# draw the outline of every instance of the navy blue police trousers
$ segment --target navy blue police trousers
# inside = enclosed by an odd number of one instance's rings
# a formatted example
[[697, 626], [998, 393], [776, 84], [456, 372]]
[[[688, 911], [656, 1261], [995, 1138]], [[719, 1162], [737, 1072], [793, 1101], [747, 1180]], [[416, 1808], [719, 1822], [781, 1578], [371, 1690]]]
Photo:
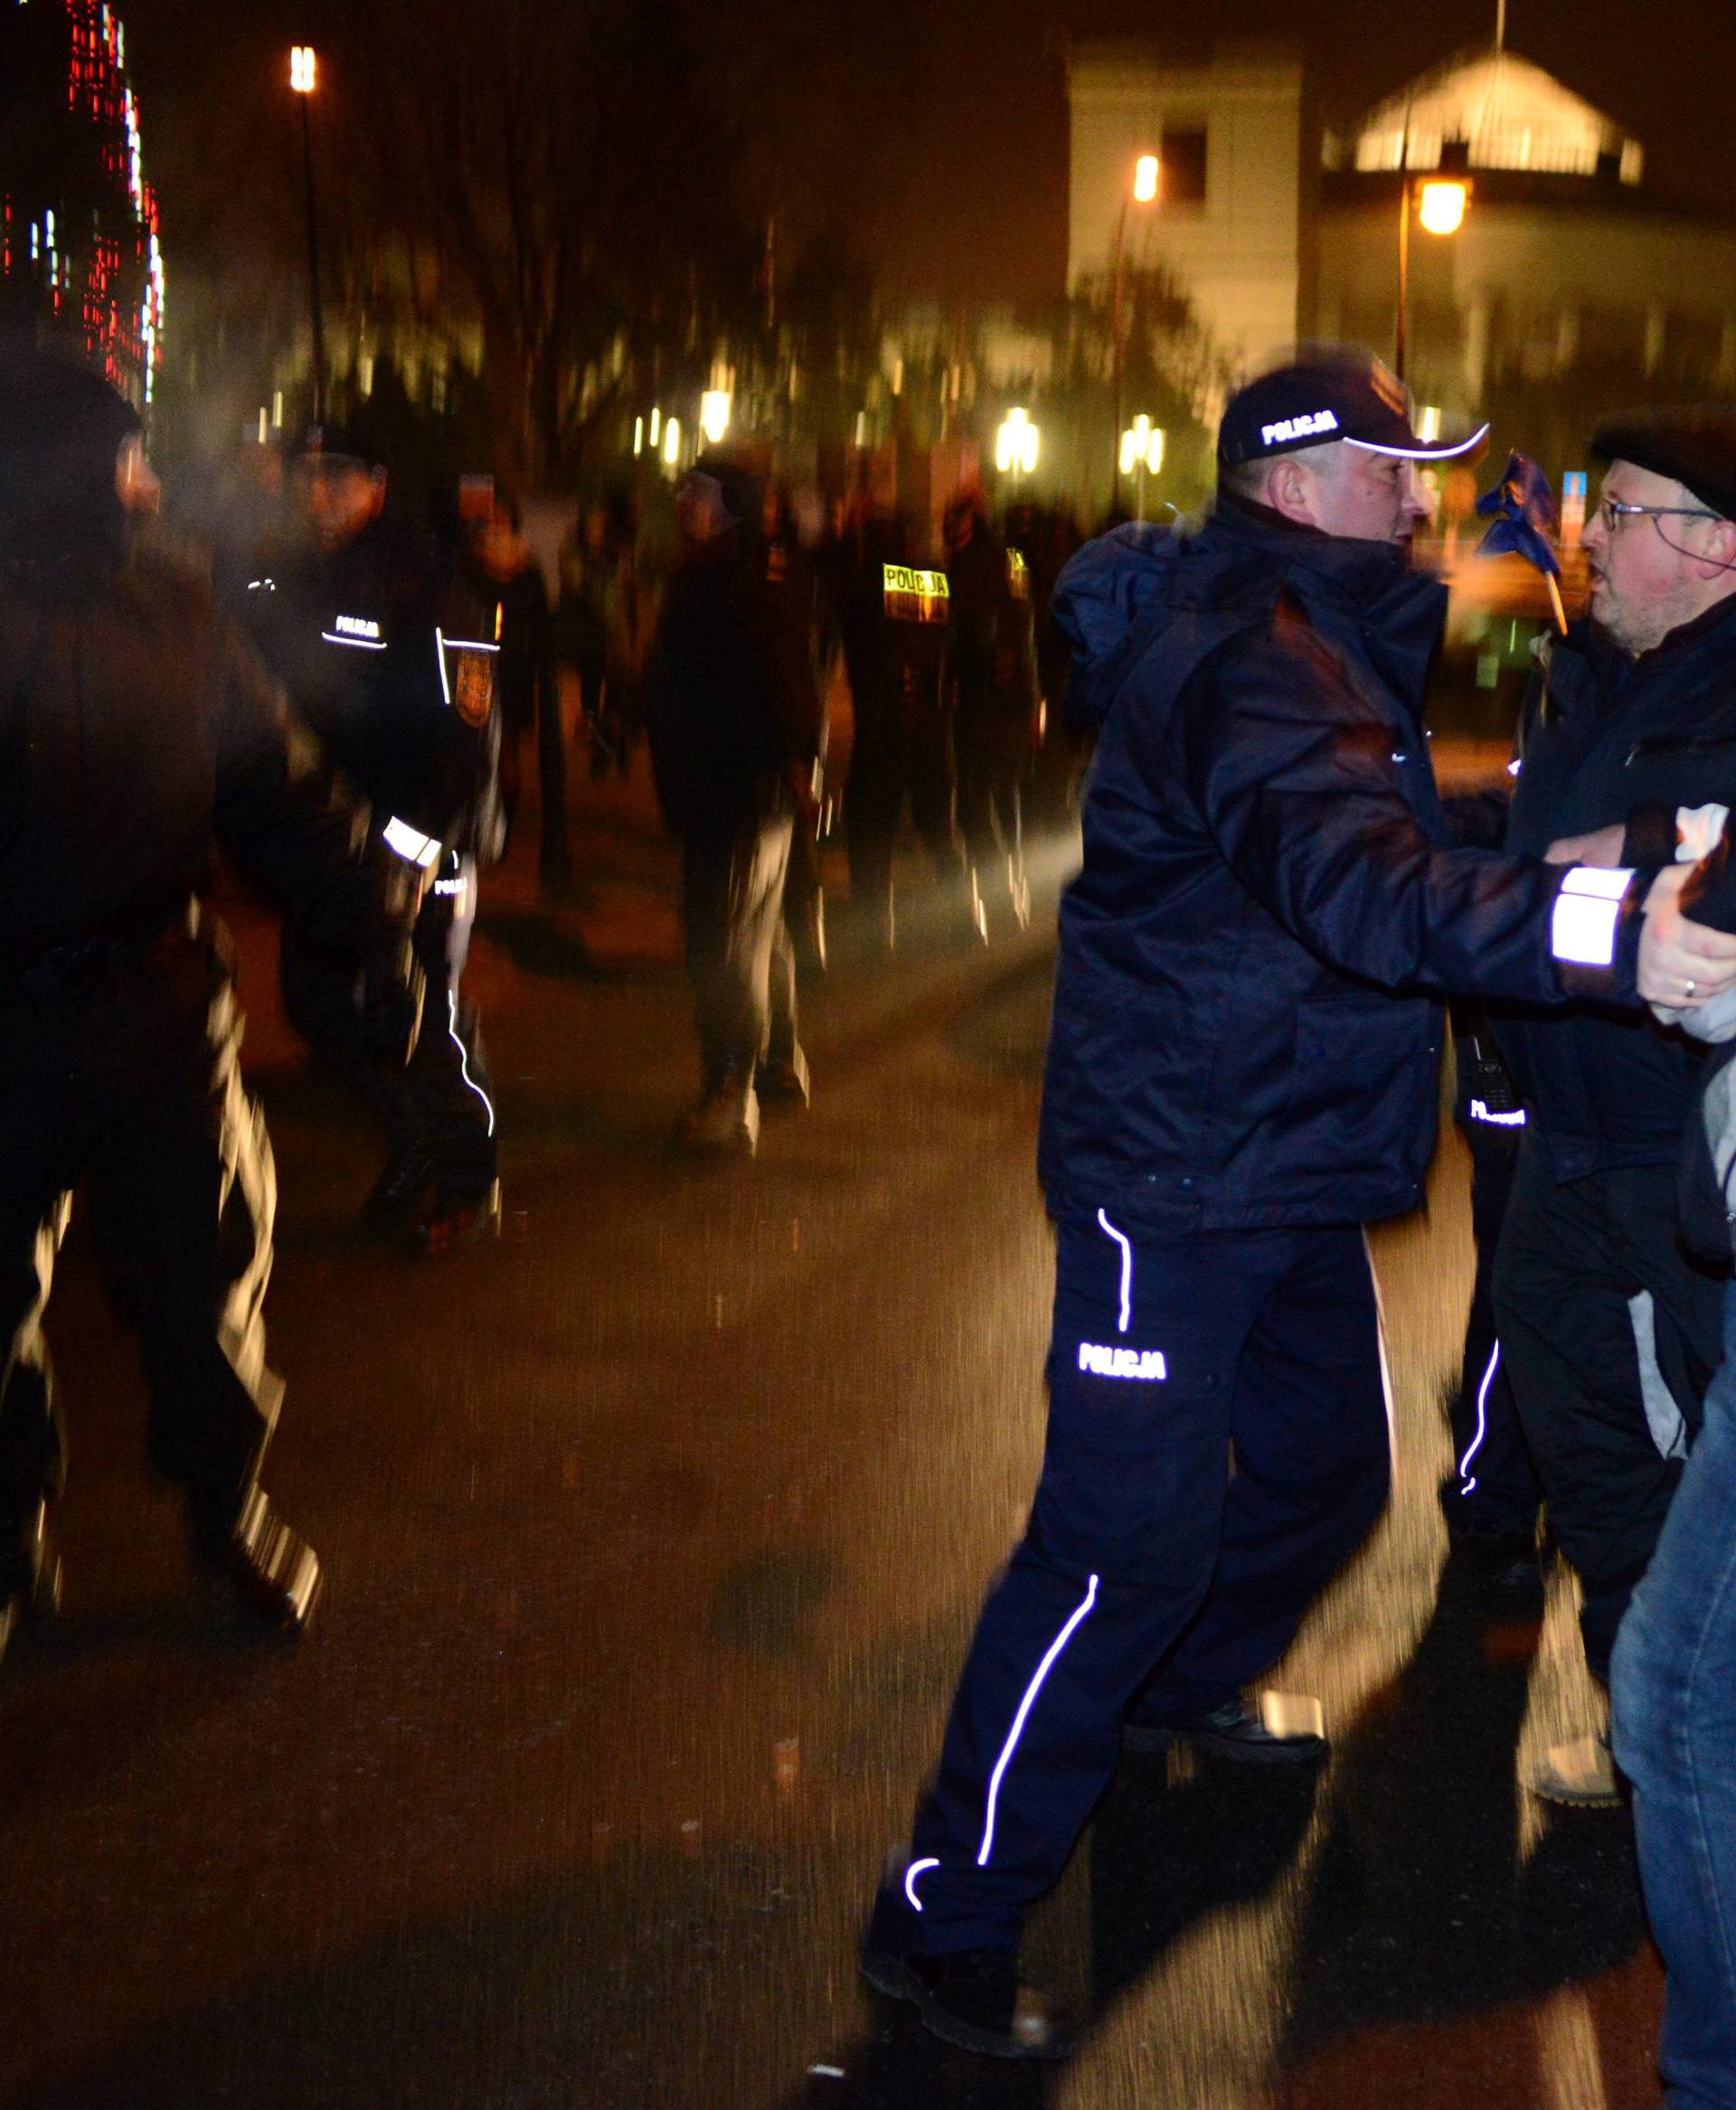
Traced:
[[986, 1602], [951, 1710], [939, 1768], [919, 1810], [908, 1860], [883, 1883], [869, 1940], [904, 1954], [1017, 1947], [1026, 1910], [1055, 1881], [1116, 1766], [1123, 1716], [1135, 1701], [1141, 1720], [1184, 1724], [1232, 1698], [1287, 1649], [1311, 1600], [1378, 1518], [1390, 1484], [1391, 1437], [1375, 1293], [1362, 1230], [1346, 1226], [1143, 1238], [1102, 1211], [1059, 1222], [1046, 1454], [1026, 1532]]

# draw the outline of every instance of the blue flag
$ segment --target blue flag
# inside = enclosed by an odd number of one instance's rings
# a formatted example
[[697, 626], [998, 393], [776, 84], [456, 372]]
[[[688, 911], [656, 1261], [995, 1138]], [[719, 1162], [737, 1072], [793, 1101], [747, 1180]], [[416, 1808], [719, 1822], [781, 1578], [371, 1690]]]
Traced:
[[1476, 513], [1492, 521], [1477, 551], [1477, 555], [1518, 554], [1548, 578], [1558, 577], [1561, 568], [1550, 538], [1560, 532], [1560, 509], [1548, 480], [1535, 461], [1517, 452], [1510, 455], [1500, 485], [1477, 501]]

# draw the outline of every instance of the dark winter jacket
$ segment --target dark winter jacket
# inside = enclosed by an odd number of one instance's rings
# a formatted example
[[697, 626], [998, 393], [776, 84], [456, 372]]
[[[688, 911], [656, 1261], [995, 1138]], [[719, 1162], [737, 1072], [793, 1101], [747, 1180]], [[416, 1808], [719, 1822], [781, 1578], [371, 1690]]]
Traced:
[[310, 555], [302, 565], [250, 593], [255, 636], [292, 700], [333, 758], [373, 805], [379, 828], [394, 817], [447, 848], [495, 855], [494, 790], [499, 734], [494, 613], [432, 543], [386, 513], [335, 551]]
[[761, 538], [739, 526], [704, 544], [685, 561], [670, 585], [646, 674], [646, 721], [656, 786], [666, 820], [679, 833], [701, 826], [734, 824], [763, 808], [795, 763], [811, 763], [819, 747], [819, 704], [807, 636], [789, 600], [769, 579], [768, 550]]
[[[1627, 823], [1629, 855], [1662, 864], [1674, 857], [1675, 809], [1715, 802], [1736, 808], [1736, 597], [1633, 662], [1582, 623], [1553, 645], [1527, 699], [1506, 844], [1514, 852], [1534, 855], [1556, 839]], [[1505, 1014], [1496, 1019], [1497, 1036], [1561, 1181], [1575, 1180], [1609, 1166], [1673, 1163], [1695, 1093], [1702, 1056], [1693, 1043], [1641, 1013], [1590, 1004], [1544, 1016]]]
[[[1443, 994], [1462, 991], [1559, 1002], [1590, 969], [1566, 969], [1551, 954], [1560, 869], [1458, 846], [1434, 783], [1422, 721], [1423, 687], [1440, 627], [1444, 594], [1391, 546], [1326, 537], [1228, 503], [1191, 540], [1134, 528], [1092, 542], [1066, 567], [1056, 594], [1057, 617], [1075, 642], [1077, 695], [1103, 722], [1083, 815], [1084, 868], [1066, 892], [1042, 1123], [1039, 1169], [1057, 1215], [1102, 1208], [1156, 1232], [1367, 1220], [1405, 1210], [1420, 1200], [1435, 1128]], [[1616, 917], [1606, 986], [1632, 1002], [1639, 918]]]
[[207, 590], [164, 563], [141, 559], [74, 600], [46, 600], [0, 580], [0, 999], [13, 982], [61, 962], [75, 981], [80, 960], [144, 948], [179, 917], [207, 878], [214, 840], [220, 837], [244, 870], [288, 908], [294, 926], [311, 938], [360, 959], [393, 943], [379, 873], [364, 858], [354, 814], [335, 804], [305, 739], [298, 755], [287, 731], [282, 697], [255, 657], [215, 615]]

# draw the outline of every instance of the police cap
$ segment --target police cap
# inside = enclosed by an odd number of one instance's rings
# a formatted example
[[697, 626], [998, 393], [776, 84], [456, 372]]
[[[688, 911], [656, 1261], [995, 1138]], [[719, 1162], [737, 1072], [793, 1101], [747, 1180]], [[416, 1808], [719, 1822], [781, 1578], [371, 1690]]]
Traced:
[[1250, 381], [1228, 401], [1220, 427], [1218, 457], [1222, 466], [1231, 466], [1340, 441], [1377, 453], [1430, 462], [1466, 454], [1479, 446], [1489, 429], [1486, 424], [1470, 435], [1425, 442], [1411, 427], [1409, 397], [1403, 384], [1377, 359], [1355, 346], [1319, 344], [1300, 347], [1295, 359]]

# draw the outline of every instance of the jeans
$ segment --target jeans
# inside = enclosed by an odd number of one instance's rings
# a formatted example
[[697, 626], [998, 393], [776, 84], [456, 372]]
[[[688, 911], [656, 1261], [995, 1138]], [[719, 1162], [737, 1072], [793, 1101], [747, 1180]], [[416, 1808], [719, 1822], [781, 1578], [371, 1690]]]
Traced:
[[1619, 1632], [1612, 1669], [1614, 1740], [1618, 1761], [1632, 1783], [1640, 1866], [1648, 1911], [1668, 1975], [1660, 2062], [1673, 2110], [1736, 2110], [1736, 1284], [1724, 1289], [1725, 1360], [1705, 1395], [1703, 1420], [1652, 1559]]

